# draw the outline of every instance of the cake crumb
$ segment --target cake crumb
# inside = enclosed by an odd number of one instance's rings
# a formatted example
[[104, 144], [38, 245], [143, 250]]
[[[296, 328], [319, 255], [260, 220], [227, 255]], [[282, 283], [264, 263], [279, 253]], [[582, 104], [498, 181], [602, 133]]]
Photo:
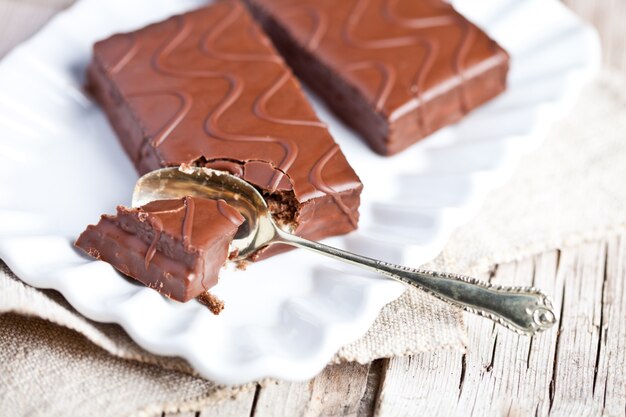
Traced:
[[200, 303], [208, 307], [208, 308], [213, 314], [218, 315], [224, 308], [224, 302], [214, 295], [208, 291], [207, 291], [202, 294], [196, 298]]

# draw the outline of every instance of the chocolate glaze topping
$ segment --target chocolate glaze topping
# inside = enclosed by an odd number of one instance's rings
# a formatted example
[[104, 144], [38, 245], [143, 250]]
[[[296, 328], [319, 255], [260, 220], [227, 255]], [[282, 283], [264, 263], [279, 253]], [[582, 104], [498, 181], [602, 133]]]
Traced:
[[466, 113], [504, 90], [508, 65], [508, 54], [478, 28], [454, 10], [448, 3], [437, 0], [245, 0], [296, 73], [316, 90], [339, 115], [368, 139], [373, 149], [382, 154], [391, 154], [399, 151], [430, 133], [461, 118]]
[[103, 215], [98, 225], [89, 225], [76, 242], [77, 246], [95, 258], [104, 260], [125, 274], [175, 300], [184, 302], [199, 295], [217, 283], [218, 273], [228, 256], [229, 245], [237, 230], [244, 220], [240, 213], [224, 201], [186, 197], [178, 200], [160, 200], [149, 203], [139, 208], [118, 207], [116, 216]]
[[226, 0], [209, 7], [171, 18], [132, 33], [116, 35], [94, 45], [94, 58], [88, 74], [92, 90], [105, 109], [125, 148], [141, 174], [161, 167], [185, 164], [200, 164], [226, 170], [247, 180], [259, 188], [275, 211], [289, 206], [288, 215], [277, 213], [282, 220], [293, 225], [297, 234], [316, 239], [353, 230], [357, 224], [361, 183], [324, 125], [317, 118], [287, 66], [238, 1]]

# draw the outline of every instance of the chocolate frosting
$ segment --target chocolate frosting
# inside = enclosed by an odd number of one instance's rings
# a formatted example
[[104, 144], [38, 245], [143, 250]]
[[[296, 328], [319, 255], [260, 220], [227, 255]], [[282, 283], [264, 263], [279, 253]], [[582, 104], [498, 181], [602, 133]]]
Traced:
[[104, 260], [125, 274], [175, 300], [183, 302], [196, 297], [217, 283], [219, 271], [228, 256], [229, 245], [244, 219], [239, 212], [224, 201], [186, 197], [178, 200], [160, 200], [149, 203], [139, 208], [127, 208], [119, 205], [116, 216], [103, 215], [98, 225], [89, 225], [76, 242], [77, 246], [95, 258]]
[[243, 7], [236, 1], [221, 1], [212, 6], [171, 18], [132, 33], [116, 35], [94, 45], [94, 61], [88, 74], [95, 96], [102, 102], [125, 148], [141, 174], [160, 167], [184, 164], [205, 164], [214, 168], [225, 169], [253, 183], [267, 195], [289, 194], [296, 213], [292, 220], [298, 234], [317, 238], [348, 231], [356, 228], [361, 184], [339, 148], [306, 100], [291, 72]]
[[[396, 152], [436, 129], [452, 122], [504, 89], [508, 64], [508, 54], [477, 27], [454, 10], [448, 3], [438, 0], [246, 0], [296, 73], [308, 82], [339, 114], [368, 138], [375, 150], [385, 154]], [[363, 108], [369, 108], [368, 116], [356, 115]], [[367, 104], [359, 106], [353, 102], [360, 100]], [[412, 118], [410, 123], [401, 119]]]

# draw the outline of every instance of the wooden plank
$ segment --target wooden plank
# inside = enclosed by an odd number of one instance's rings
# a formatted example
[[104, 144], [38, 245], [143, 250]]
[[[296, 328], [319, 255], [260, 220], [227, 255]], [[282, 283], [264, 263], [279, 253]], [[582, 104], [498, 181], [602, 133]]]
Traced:
[[609, 240], [608, 245], [605, 279], [603, 291], [602, 314], [597, 364], [593, 388], [594, 401], [603, 406], [604, 416], [626, 416], [626, 234], [620, 238], [613, 238]]
[[369, 365], [361, 365], [354, 363], [328, 366], [319, 376], [308, 382], [295, 383], [282, 381], [262, 388], [259, 393], [253, 415], [257, 417], [296, 416], [314, 417], [319, 416], [357, 416], [361, 405], [361, 400], [366, 392], [368, 377]]
[[437, 352], [420, 354], [408, 357], [391, 358], [384, 374], [380, 393], [375, 411], [375, 416], [413, 416], [417, 415], [432, 416], [441, 416], [452, 415], [455, 408], [459, 387], [463, 372], [463, 364], [464, 356], [463, 352], [442, 350]]
[[467, 315], [470, 342], [467, 354], [459, 358], [458, 353], [445, 351], [405, 358], [391, 359], [385, 373], [376, 411], [377, 416], [446, 415], [497, 416], [505, 415], [564, 416], [580, 415], [591, 416], [625, 416], [626, 403], [626, 236], [609, 241], [608, 248], [605, 242], [590, 243], [580, 247], [547, 253], [528, 260], [502, 265], [498, 269], [493, 281], [501, 284], [536, 285], [555, 295], [555, 306], [560, 315], [559, 329], [530, 338], [520, 336], [478, 317]]
[[[528, 356], [528, 340], [495, 325], [484, 318], [468, 315], [467, 320], [470, 331], [470, 344], [467, 355], [457, 352], [442, 351], [417, 355], [410, 358], [392, 358], [385, 373], [381, 394], [375, 415], [384, 416], [388, 415], [409, 416], [417, 412], [427, 415], [453, 415], [454, 413], [480, 415], [490, 412], [500, 414], [507, 406], [505, 399], [497, 394], [503, 389], [497, 384], [512, 375], [506, 366], [498, 366], [498, 362], [507, 363], [512, 359], [508, 356], [496, 355], [502, 349], [526, 360]], [[519, 267], [513, 263], [499, 267], [494, 281], [505, 284], [532, 285], [533, 264], [531, 259]]]
[[309, 417], [320, 416], [357, 416], [359, 408], [360, 402], [366, 391], [368, 374], [370, 366], [353, 363], [347, 363], [345, 364], [328, 366], [318, 377], [313, 380], [311, 401], [308, 406], [305, 415]]
[[372, 362], [369, 367], [365, 390], [363, 395], [359, 403], [359, 406], [357, 414], [358, 417], [373, 417], [376, 409], [379, 395], [381, 392], [381, 388], [384, 369], [386, 370], [389, 359], [385, 358], [383, 359], [379, 359]]
[[[488, 323], [478, 317], [467, 316], [470, 342], [468, 349], [466, 376], [459, 397], [457, 411], [466, 410], [468, 415], [477, 416], [518, 415], [541, 415], [549, 410], [549, 389], [552, 373], [552, 364], [558, 333], [556, 329], [531, 338], [520, 336], [499, 326]], [[499, 266], [492, 281], [503, 285], [536, 285], [560, 299], [559, 288], [563, 287], [556, 272], [559, 257], [557, 251], [532, 259]]]
[[256, 417], [269, 417], [285, 415], [299, 416], [303, 415], [312, 396], [312, 388], [311, 390], [312, 381], [308, 382], [296, 382], [278, 381], [273, 384], [264, 386], [259, 393], [253, 415]]
[[550, 414], [555, 416], [578, 415], [601, 415], [602, 407], [594, 398], [593, 391], [595, 371], [602, 320], [602, 299], [606, 253], [606, 245], [602, 243], [594, 243], [585, 245], [579, 249], [563, 253], [562, 262], [563, 274], [568, 275], [563, 295], [562, 319], [559, 330], [559, 342], [554, 365], [554, 373], [552, 391], [553, 398]]
[[[223, 401], [215, 405], [207, 407], [197, 413], [192, 412], [182, 413], [166, 413], [161, 417], [228, 417], [251, 416], [259, 417], [268, 416], [304, 416], [308, 417], [323, 416], [347, 416], [362, 417], [372, 415], [367, 413], [363, 414], [363, 410], [373, 408], [372, 402], [377, 391], [377, 384], [372, 383], [370, 365], [361, 365], [352, 363], [329, 366], [317, 377], [310, 381], [301, 383], [292, 383], [284, 381], [279, 381], [271, 383], [262, 388], [258, 386], [257, 391], [250, 391], [241, 393], [234, 398]], [[369, 393], [367, 387], [374, 387], [374, 393]]]
[[[391, 359], [385, 375], [376, 415], [411, 416], [417, 413], [427, 415], [472, 415], [476, 416], [525, 415], [547, 415], [550, 407], [549, 392], [552, 375], [552, 365], [557, 339], [557, 330], [531, 338], [523, 337], [477, 316], [467, 315], [467, 323], [469, 330], [469, 345], [467, 354], [443, 351], [401, 359]], [[493, 282], [514, 285], [538, 285], [558, 296], [563, 277], [556, 274], [559, 257], [557, 251], [524, 261], [502, 265], [497, 269]]]
[[234, 397], [223, 400], [216, 404], [206, 407], [199, 411], [176, 412], [170, 413], [163, 413], [161, 417], [245, 417], [252, 416], [252, 410], [254, 401], [256, 394], [255, 390], [250, 390], [248, 391], [240, 392]]
[[[227, 399], [215, 405], [204, 408], [198, 413], [197, 417], [247, 417], [252, 415], [252, 411], [256, 394], [256, 390], [251, 390], [239, 393], [236, 397]], [[188, 416], [192, 417], [196, 416]]]

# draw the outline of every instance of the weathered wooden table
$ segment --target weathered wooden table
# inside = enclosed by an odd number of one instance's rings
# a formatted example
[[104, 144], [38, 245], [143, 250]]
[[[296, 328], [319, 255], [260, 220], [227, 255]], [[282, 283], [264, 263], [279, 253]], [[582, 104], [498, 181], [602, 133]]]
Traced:
[[[467, 317], [470, 343], [466, 354], [442, 350], [409, 357], [377, 360], [368, 365], [348, 364], [327, 367], [317, 378], [305, 383], [283, 382], [265, 387], [196, 413], [176, 414], [181, 417], [202, 416], [270, 416], [437, 416], [460, 415], [483, 416], [626, 416], [626, 234], [576, 247], [545, 253], [523, 261], [498, 266], [492, 278], [493, 282], [520, 285], [536, 285], [553, 294], [560, 316], [559, 329], [530, 339], [521, 337], [476, 317]], [[605, 64], [626, 71], [626, 0], [566, 0], [567, 4], [599, 29], [603, 43]], [[0, 56], [36, 30], [58, 11], [70, 4], [74, 0], [0, 0]]]

